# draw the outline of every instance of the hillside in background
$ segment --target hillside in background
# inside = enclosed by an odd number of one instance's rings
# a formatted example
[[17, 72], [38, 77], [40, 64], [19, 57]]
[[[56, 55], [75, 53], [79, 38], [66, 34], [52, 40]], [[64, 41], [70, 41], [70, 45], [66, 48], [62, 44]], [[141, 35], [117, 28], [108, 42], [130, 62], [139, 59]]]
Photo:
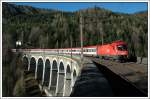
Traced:
[[70, 47], [70, 38], [74, 39], [73, 40], [73, 47], [78, 47], [80, 46], [79, 23], [79, 13], [82, 11], [84, 22], [84, 30], [83, 28], [84, 34], [84, 45], [90, 45], [101, 44], [101, 40], [102, 34], [104, 39], [104, 43], [108, 43], [117, 40], [123, 40], [127, 42], [131, 54], [133, 54], [137, 56], [147, 56], [148, 42], [148, 16], [146, 11], [133, 14], [127, 14], [115, 13], [109, 10], [104, 9], [97, 7], [84, 9], [74, 12], [65, 12], [49, 9], [42, 9], [36, 8], [29, 6], [24, 6], [11, 4], [7, 3], [3, 3], [2, 7], [3, 7], [2, 13], [3, 13], [2, 18], [3, 24], [2, 22], [3, 28], [3, 48], [15, 48], [15, 42], [20, 39], [23, 43], [23, 48], [56, 48], [57, 43], [58, 41], [58, 46], [59, 48]]
[[143, 17], [147, 17], [148, 15], [148, 11], [139, 11], [141, 12], [134, 13], [134, 15]]

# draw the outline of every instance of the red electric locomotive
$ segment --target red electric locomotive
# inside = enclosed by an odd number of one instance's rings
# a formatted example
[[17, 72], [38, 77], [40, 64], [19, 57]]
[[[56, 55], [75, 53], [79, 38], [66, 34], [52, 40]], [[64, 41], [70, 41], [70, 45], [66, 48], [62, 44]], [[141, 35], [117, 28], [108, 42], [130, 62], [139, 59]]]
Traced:
[[120, 40], [118, 41], [113, 42], [110, 44], [98, 45], [97, 48], [97, 55], [101, 57], [106, 59], [110, 58], [116, 60], [127, 60], [128, 52], [127, 48], [127, 44], [124, 42]]

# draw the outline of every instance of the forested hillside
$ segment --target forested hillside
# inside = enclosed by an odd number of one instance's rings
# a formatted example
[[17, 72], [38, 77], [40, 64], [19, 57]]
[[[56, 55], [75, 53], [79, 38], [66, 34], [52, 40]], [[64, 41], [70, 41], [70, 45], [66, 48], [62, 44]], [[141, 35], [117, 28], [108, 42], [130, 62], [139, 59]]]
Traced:
[[80, 46], [79, 17], [79, 12], [83, 11], [82, 12], [83, 18], [83, 23], [84, 42], [84, 46], [89, 45], [101, 44], [101, 40], [102, 34], [104, 39], [104, 43], [113, 42], [111, 41], [118, 40], [123, 40], [127, 42], [128, 43], [128, 47], [131, 54], [135, 54], [137, 56], [147, 56], [148, 50], [148, 21], [147, 12], [142, 12], [134, 14], [129, 14], [115, 13], [111, 11], [97, 7], [90, 8], [84, 9], [74, 12], [68, 12], [60, 11], [49, 9], [42, 9], [36, 8], [29, 6], [20, 6], [12, 4], [4, 3], [3, 4], [3, 9], [2, 11], [3, 15], [2, 19], [3, 31], [3, 49], [6, 48], [15, 48], [15, 42], [20, 39], [23, 43], [23, 48], [56, 48], [58, 44], [58, 48], [70, 47], [70, 38], [74, 39], [73, 40], [73, 47], [78, 47]]

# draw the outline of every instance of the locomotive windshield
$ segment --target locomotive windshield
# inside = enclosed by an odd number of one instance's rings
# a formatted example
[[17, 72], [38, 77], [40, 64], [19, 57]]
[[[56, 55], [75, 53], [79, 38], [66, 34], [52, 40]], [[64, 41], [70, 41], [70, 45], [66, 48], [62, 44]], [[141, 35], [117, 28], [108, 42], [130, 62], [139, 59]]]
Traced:
[[118, 50], [123, 51], [127, 50], [127, 46], [125, 45], [118, 45], [117, 48]]

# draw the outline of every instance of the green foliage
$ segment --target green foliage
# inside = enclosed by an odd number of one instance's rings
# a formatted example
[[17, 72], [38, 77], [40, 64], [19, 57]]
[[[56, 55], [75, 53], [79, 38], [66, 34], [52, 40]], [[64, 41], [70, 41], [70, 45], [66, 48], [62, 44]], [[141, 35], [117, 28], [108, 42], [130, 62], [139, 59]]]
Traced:
[[[13, 92], [16, 84], [16, 81], [22, 77], [23, 67], [21, 67], [22, 65], [21, 57], [16, 55], [11, 52], [5, 52], [6, 50], [4, 51], [3, 49], [3, 54], [4, 52], [8, 54], [7, 55], [7, 56], [5, 59], [3, 56], [3, 61], [2, 66], [3, 66], [2, 70], [3, 68], [2, 72], [3, 76], [2, 74], [2, 83], [3, 81], [2, 86], [3, 86], [2, 88], [3, 92], [3, 96], [5, 97], [7, 96], [11, 96], [9, 97], [13, 96]], [[10, 59], [9, 60], [9, 61], [4, 60], [7, 58], [12, 58]]]
[[15, 88], [14, 86], [13, 96], [18, 97], [22, 97], [26, 96], [25, 88], [23, 76], [16, 82]]

